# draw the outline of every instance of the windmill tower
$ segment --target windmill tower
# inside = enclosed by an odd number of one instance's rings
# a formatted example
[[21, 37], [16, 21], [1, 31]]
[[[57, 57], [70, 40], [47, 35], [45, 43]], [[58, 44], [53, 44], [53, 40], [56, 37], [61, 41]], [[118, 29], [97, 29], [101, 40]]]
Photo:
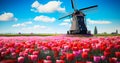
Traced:
[[73, 0], [71, 0], [72, 8], [74, 11], [74, 12], [60, 18], [58, 19], [62, 19], [68, 17], [68, 16], [72, 16], [72, 22], [70, 23], [72, 23], [71, 27], [69, 31], [67, 31], [67, 33], [72, 34], [87, 34], [88, 31], [85, 23], [85, 14], [81, 11], [86, 10], [92, 8], [94, 8], [98, 6], [96, 5], [85, 8], [79, 9], [75, 9], [74, 3]]

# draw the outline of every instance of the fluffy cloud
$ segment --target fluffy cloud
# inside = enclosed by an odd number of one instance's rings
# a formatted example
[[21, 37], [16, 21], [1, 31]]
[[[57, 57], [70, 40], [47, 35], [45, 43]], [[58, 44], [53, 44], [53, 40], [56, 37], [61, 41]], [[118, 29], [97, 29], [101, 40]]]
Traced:
[[15, 18], [13, 13], [4, 13], [0, 15], [0, 21], [9, 21], [14, 20], [12, 21], [17, 21], [17, 18]]
[[65, 8], [62, 8], [61, 6], [62, 2], [58, 1], [49, 1], [48, 3], [44, 4], [42, 4], [37, 1], [36, 1], [30, 6], [32, 7], [31, 11], [33, 11], [43, 13], [51, 13], [56, 11], [61, 12], [65, 12]]
[[111, 24], [112, 22], [105, 20], [95, 20], [87, 19], [87, 22], [90, 24]]
[[[33, 25], [35, 26], [28, 27], [24, 27], [21, 29], [21, 33], [23, 31], [26, 33], [34, 32], [35, 33], [44, 33], [46, 30], [48, 33], [49, 28], [47, 26], [39, 25]], [[33, 32], [33, 30], [34, 30], [34, 31]]]
[[66, 19], [61, 23], [58, 25], [65, 26], [70, 26], [71, 25], [70, 22], [72, 20], [68, 19]]
[[12, 25], [12, 27], [18, 27], [25, 26], [33, 23], [31, 21], [27, 21], [29, 22], [20, 23]]
[[37, 16], [33, 19], [36, 21], [49, 22], [54, 22], [56, 19], [54, 17], [50, 18], [51, 17], [40, 15], [42, 16]]
[[45, 29], [46, 27], [46, 26], [34, 25], [33, 28], [35, 29], [39, 29], [37, 28], [41, 29]]

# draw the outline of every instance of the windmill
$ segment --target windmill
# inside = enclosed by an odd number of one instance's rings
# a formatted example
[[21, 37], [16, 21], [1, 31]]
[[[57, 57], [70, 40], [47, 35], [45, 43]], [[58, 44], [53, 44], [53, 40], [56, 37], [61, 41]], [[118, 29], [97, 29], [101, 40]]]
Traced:
[[71, 0], [72, 8], [74, 11], [74, 12], [60, 18], [59, 19], [59, 20], [67, 17], [72, 16], [72, 20], [71, 23], [72, 23], [71, 27], [69, 31], [67, 31], [67, 34], [87, 34], [88, 31], [85, 23], [85, 15], [82, 11], [93, 8], [97, 7], [99, 5], [96, 5], [84, 8], [80, 9], [77, 9], [75, 8], [73, 0]]

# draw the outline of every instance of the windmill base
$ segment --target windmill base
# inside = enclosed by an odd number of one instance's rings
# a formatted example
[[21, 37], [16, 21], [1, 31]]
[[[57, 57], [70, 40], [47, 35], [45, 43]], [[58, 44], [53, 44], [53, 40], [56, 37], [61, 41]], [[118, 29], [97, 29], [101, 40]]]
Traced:
[[70, 30], [66, 32], [68, 33], [66, 34], [88, 34], [87, 31], [88, 30], [81, 30], [83, 31], [77, 30]]

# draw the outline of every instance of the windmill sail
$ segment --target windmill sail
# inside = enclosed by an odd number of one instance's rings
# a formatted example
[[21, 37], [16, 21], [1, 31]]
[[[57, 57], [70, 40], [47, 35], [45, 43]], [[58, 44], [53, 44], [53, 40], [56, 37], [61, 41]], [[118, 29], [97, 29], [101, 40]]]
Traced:
[[71, 0], [72, 7], [75, 11], [75, 8], [73, 0]]
[[95, 6], [92, 6], [80, 9], [79, 11], [86, 10], [92, 8], [98, 7], [98, 5], [93, 5]]

